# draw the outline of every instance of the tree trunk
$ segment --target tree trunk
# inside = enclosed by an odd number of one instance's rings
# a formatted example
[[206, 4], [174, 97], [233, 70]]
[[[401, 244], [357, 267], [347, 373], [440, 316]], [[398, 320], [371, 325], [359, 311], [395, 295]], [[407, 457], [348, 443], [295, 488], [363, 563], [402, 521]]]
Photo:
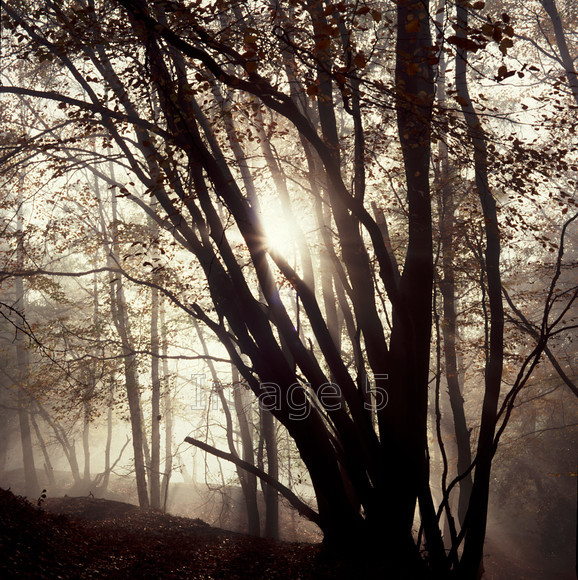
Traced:
[[104, 453], [104, 468], [103, 477], [99, 485], [99, 493], [104, 494], [108, 488], [110, 479], [111, 465], [111, 447], [113, 431], [113, 414], [112, 409], [114, 402], [114, 388], [111, 384], [108, 402], [107, 415], [107, 435]]
[[[241, 383], [239, 374], [236, 367], [232, 365], [232, 374], [234, 405], [241, 438], [242, 452], [242, 460], [251, 465], [255, 465], [254, 446], [252, 432], [252, 426], [249, 420], [249, 403], [244, 396], [245, 385]], [[248, 472], [244, 472], [243, 477], [245, 481], [243, 488], [248, 518], [251, 527], [259, 526], [259, 536], [260, 534], [260, 520], [258, 508], [257, 489], [256, 475]]]
[[[499, 400], [503, 362], [503, 334], [504, 320], [500, 266], [500, 244], [496, 205], [489, 186], [488, 169], [488, 155], [485, 134], [470, 97], [467, 79], [467, 51], [457, 47], [455, 76], [457, 92], [474, 150], [474, 161], [476, 184], [484, 216], [486, 241], [485, 260], [490, 317], [489, 351], [486, 362], [485, 385], [481, 424], [477, 450], [477, 461], [470, 503], [465, 522], [466, 534], [463, 554], [460, 564], [461, 571], [465, 578], [474, 578], [482, 572], [483, 549], [486, 531], [491, 465], [494, 452], [494, 436], [497, 419], [497, 408]], [[468, 8], [464, 0], [460, 0], [457, 5], [457, 36], [463, 39], [467, 38]]]
[[[256, 490], [256, 482], [255, 477], [245, 471], [237, 465], [237, 473], [245, 501], [247, 516], [247, 530], [250, 535], [260, 536], [260, 522]], [[228, 447], [232, 456], [240, 458], [234, 442], [234, 429], [228, 401], [224, 395], [222, 386], [212, 360], [206, 359], [210, 370], [214, 386], [216, 390], [225, 415], [226, 423], [226, 435]], [[251, 463], [253, 451], [252, 440], [248, 435], [249, 431], [244, 422], [242, 429], [243, 454], [249, 464]], [[194, 324], [205, 356], [210, 355], [201, 327], [195, 319]], [[233, 384], [231, 388], [235, 389], [235, 378], [238, 384], [238, 376], [233, 366]], [[243, 409], [239, 410], [244, 413]]]
[[390, 513], [391, 528], [387, 530], [395, 554], [402, 554], [417, 565], [419, 561], [411, 534], [416, 502], [418, 498], [429, 553], [435, 567], [444, 570], [445, 553], [429, 490], [429, 471], [426, 463], [427, 445], [426, 431], [431, 328], [432, 324], [433, 260], [429, 174], [431, 143], [431, 116], [434, 91], [428, 11], [430, 3], [411, 0], [398, 2], [397, 15], [396, 76], [396, 107], [398, 132], [403, 154], [409, 214], [409, 239], [403, 272], [399, 284], [399, 301], [394, 305], [388, 383], [389, 402], [378, 415], [383, 448], [383, 467], [402, 475], [395, 478], [384, 477], [384, 495], [392, 500], [386, 508]]
[[[130, 327], [130, 320], [126, 303], [122, 279], [110, 271], [109, 276], [111, 310], [113, 321], [121, 343], [121, 351], [123, 355], [125, 386], [129, 408], [135, 468], [135, 475], [138, 498], [140, 507], [149, 508], [149, 503], [146, 476], [146, 469], [144, 457], [144, 430], [141, 411], [140, 390], [138, 379], [137, 360], [134, 351]], [[101, 229], [107, 251], [107, 266], [114, 269], [120, 261], [119, 253], [116, 247], [117, 234], [116, 225], [118, 219], [116, 207], [117, 203], [113, 193], [112, 198], [112, 216], [113, 230], [109, 238], [100, 194], [98, 178], [95, 178], [95, 193], [99, 202]]]
[[[443, 301], [443, 317], [441, 327], [443, 339], [443, 349], [445, 364], [445, 374], [452, 411], [457, 448], [457, 475], [461, 475], [467, 471], [472, 462], [470, 442], [470, 432], [467, 426], [464, 408], [464, 401], [461, 390], [459, 368], [456, 347], [458, 336], [458, 330], [455, 299], [456, 292], [455, 269], [455, 212], [456, 206], [454, 186], [451, 180], [451, 169], [445, 135], [441, 136], [438, 148], [439, 159], [438, 163], [437, 184], [439, 199], [439, 218], [442, 259], [442, 276], [439, 285]], [[471, 472], [460, 481], [459, 488], [458, 518], [461, 527], [463, 525], [470, 499], [472, 486]], [[437, 90], [438, 102], [442, 110], [446, 105], [446, 63], [444, 51], [439, 52]]]
[[556, 4], [555, 0], [540, 0], [552, 23], [561, 61], [565, 71], [566, 77], [574, 99], [578, 106], [578, 74], [574, 65], [575, 60], [570, 53], [564, 30]]
[[29, 413], [30, 420], [34, 429], [35, 434], [40, 446], [44, 459], [44, 470], [48, 484], [48, 487], [54, 490], [56, 486], [56, 483], [51, 459], [43, 436], [33, 413]]
[[90, 472], [90, 443], [89, 439], [90, 425], [90, 417], [87, 403], [84, 403], [82, 442], [83, 450], [84, 467], [83, 474], [83, 480], [85, 485], [89, 485], [91, 477]]
[[29, 413], [30, 401], [23, 389], [22, 382], [26, 380], [27, 372], [24, 370], [27, 366], [26, 357], [22, 355], [20, 347], [17, 347], [18, 351], [18, 364], [20, 369], [20, 383], [18, 393], [18, 413], [20, 432], [20, 436], [25, 482], [25, 495], [28, 497], [34, 497], [39, 494], [40, 490], [36, 471], [29, 418]]
[[66, 432], [53, 417], [51, 417], [44, 407], [38, 402], [36, 402], [36, 408], [38, 412], [47, 425], [52, 429], [56, 439], [61, 446], [64, 454], [69, 464], [75, 486], [81, 486], [81, 478], [79, 466], [76, 454], [75, 445], [74, 441], [69, 440]]
[[160, 330], [163, 359], [162, 367], [163, 371], [162, 374], [164, 386], [163, 393], [163, 399], [165, 423], [165, 452], [164, 471], [162, 480], [163, 500], [163, 511], [166, 512], [169, 493], [169, 486], [173, 468], [173, 411], [171, 382], [168, 364], [168, 342], [164, 302], [161, 296], [159, 308]]
[[160, 510], [161, 504], [160, 471], [160, 430], [161, 416], [160, 411], [161, 383], [159, 369], [159, 354], [160, 356], [158, 327], [159, 317], [159, 294], [157, 288], [151, 288], [151, 383], [152, 387], [151, 398], [151, 455], [149, 479], [150, 483], [150, 488], [151, 508]]
[[[277, 438], [275, 426], [275, 420], [272, 414], [265, 409], [261, 409], [261, 431], [264, 439], [267, 458], [267, 473], [275, 480], [279, 480]], [[264, 493], [265, 497], [266, 512], [265, 529], [265, 537], [275, 539], [279, 539], [279, 500], [277, 490], [265, 483]]]
[[[25, 494], [29, 497], [37, 496], [40, 492], [36, 471], [29, 418], [31, 403], [27, 390], [29, 374], [29, 355], [23, 333], [18, 331], [15, 343], [18, 374], [18, 398], [17, 402], [21, 444], [25, 481]], [[23, 204], [22, 193], [20, 188], [18, 200], [17, 229], [18, 233], [17, 250], [19, 264], [24, 265], [24, 239], [22, 210]], [[19, 311], [23, 321], [26, 321], [26, 299], [22, 277], [16, 277], [14, 282], [15, 298], [15, 308]], [[22, 177], [20, 183], [22, 189]]]

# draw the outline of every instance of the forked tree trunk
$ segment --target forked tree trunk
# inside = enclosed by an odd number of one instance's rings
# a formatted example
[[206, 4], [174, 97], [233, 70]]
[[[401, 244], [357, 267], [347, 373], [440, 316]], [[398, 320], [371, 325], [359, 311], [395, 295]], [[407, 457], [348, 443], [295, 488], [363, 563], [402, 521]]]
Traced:
[[55, 490], [56, 484], [54, 473], [54, 470], [48, 449], [45, 440], [37, 422], [34, 413], [30, 413], [29, 417], [44, 458], [44, 472], [46, 476], [48, 491]]

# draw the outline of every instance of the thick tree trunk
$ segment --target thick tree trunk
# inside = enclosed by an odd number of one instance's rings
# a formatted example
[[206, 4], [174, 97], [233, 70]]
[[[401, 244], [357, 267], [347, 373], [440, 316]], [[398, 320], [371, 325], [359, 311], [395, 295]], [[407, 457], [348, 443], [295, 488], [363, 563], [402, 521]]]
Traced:
[[409, 215], [409, 239], [403, 272], [400, 283], [400, 300], [394, 307], [394, 321], [390, 344], [389, 403], [379, 414], [379, 424], [382, 438], [384, 469], [394, 469], [398, 477], [387, 479], [384, 473], [386, 496], [395, 499], [390, 511], [391, 533], [399, 551], [419, 562], [411, 534], [415, 505], [418, 498], [429, 554], [434, 566], [441, 571], [446, 567], [445, 551], [435, 516], [429, 485], [429, 471], [427, 463], [427, 413], [433, 286], [433, 257], [429, 171], [431, 147], [431, 116], [435, 90], [432, 62], [432, 44], [429, 26], [429, 2], [406, 0], [398, 2], [397, 13], [396, 76], [396, 108], [399, 139], [401, 144], [406, 178]]

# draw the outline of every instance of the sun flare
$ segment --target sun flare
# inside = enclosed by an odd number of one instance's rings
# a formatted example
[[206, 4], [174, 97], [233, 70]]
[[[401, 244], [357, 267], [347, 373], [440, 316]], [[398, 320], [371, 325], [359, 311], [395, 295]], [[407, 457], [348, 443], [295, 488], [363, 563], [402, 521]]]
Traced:
[[290, 221], [284, 216], [282, 211], [263, 216], [263, 227], [266, 239], [265, 243], [267, 247], [280, 254], [288, 260], [294, 257], [296, 246], [296, 233]]

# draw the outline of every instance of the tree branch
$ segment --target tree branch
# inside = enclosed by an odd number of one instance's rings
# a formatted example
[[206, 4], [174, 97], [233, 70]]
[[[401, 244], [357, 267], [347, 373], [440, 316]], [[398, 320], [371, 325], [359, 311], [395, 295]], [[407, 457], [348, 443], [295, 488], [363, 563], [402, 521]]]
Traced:
[[301, 500], [288, 488], [258, 468], [229, 453], [220, 450], [206, 443], [191, 437], [186, 437], [184, 441], [218, 457], [224, 459], [233, 463], [239, 467], [255, 475], [274, 488], [289, 501], [289, 502], [300, 514], [318, 525], [320, 524], [319, 515], [311, 508]]

